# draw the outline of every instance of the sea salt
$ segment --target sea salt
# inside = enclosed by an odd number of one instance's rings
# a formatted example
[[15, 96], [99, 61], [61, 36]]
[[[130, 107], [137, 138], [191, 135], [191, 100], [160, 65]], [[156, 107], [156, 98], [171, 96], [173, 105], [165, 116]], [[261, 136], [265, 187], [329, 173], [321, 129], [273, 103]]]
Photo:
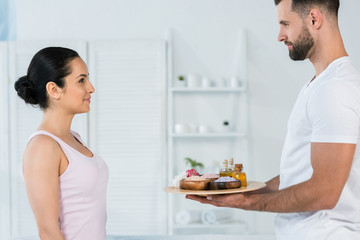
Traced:
[[240, 181], [236, 179], [231, 177], [225, 176], [227, 177], [221, 177], [214, 181], [215, 182], [227, 182]]
[[203, 177], [197, 176], [193, 176], [186, 178], [185, 182], [186, 181], [200, 181], [207, 180]]
[[219, 175], [217, 174], [205, 174], [201, 176], [205, 178], [207, 179], [214, 178], [219, 178]]

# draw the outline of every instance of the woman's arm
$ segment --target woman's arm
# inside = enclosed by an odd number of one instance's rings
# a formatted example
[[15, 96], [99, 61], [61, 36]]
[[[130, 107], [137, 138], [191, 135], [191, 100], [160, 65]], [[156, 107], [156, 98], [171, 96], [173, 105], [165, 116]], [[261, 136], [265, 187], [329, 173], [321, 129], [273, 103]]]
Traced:
[[50, 137], [45, 135], [37, 135], [29, 143], [26, 148], [23, 159], [23, 171], [28, 198], [37, 222], [39, 235], [42, 240], [66, 240], [61, 232], [58, 224], [59, 210], [59, 167], [63, 154], [61, 149], [57, 142]]

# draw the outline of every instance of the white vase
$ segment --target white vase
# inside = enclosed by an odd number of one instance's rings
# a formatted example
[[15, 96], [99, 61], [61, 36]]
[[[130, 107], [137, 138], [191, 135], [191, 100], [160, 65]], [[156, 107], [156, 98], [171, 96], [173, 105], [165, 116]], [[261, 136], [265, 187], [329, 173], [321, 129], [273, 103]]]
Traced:
[[200, 77], [198, 75], [194, 74], [189, 74], [187, 78], [187, 87], [191, 88], [195, 88], [199, 87], [200, 83], [199, 85], [200, 81]]
[[238, 78], [237, 77], [233, 77], [231, 78], [230, 79], [230, 87], [232, 88], [236, 88], [240, 86], [240, 82]]

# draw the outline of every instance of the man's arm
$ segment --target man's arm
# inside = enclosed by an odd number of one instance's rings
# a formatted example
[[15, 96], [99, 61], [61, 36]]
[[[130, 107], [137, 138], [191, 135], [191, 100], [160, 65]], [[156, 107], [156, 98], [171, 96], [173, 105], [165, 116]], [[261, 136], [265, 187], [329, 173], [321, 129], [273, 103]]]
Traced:
[[264, 188], [260, 190], [255, 192], [256, 193], [270, 193], [279, 191], [280, 178], [279, 175], [266, 182], [266, 184], [265, 188]]
[[249, 210], [276, 212], [292, 212], [315, 211], [323, 209], [330, 209], [335, 207], [337, 203], [348, 177], [352, 163], [356, 146], [355, 144], [333, 143], [311, 143], [311, 162], [313, 169], [313, 175], [309, 180], [287, 188], [277, 191], [279, 181], [279, 177], [272, 178], [267, 185], [265, 193], [220, 195], [210, 196], [206, 198], [188, 195], [187, 198], [195, 200], [203, 203], [210, 204], [221, 207], [228, 207], [239, 208]]

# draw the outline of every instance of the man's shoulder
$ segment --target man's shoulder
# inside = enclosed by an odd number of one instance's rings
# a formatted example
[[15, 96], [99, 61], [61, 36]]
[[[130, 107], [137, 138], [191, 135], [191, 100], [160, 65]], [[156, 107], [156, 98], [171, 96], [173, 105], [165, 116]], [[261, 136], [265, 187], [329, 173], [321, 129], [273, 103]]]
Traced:
[[347, 57], [342, 59], [338, 63], [337, 69], [335, 77], [342, 80], [348, 80], [353, 81], [353, 80], [357, 81], [358, 84], [360, 84], [360, 73], [358, 69], [355, 66], [350, 58], [351, 57]]

